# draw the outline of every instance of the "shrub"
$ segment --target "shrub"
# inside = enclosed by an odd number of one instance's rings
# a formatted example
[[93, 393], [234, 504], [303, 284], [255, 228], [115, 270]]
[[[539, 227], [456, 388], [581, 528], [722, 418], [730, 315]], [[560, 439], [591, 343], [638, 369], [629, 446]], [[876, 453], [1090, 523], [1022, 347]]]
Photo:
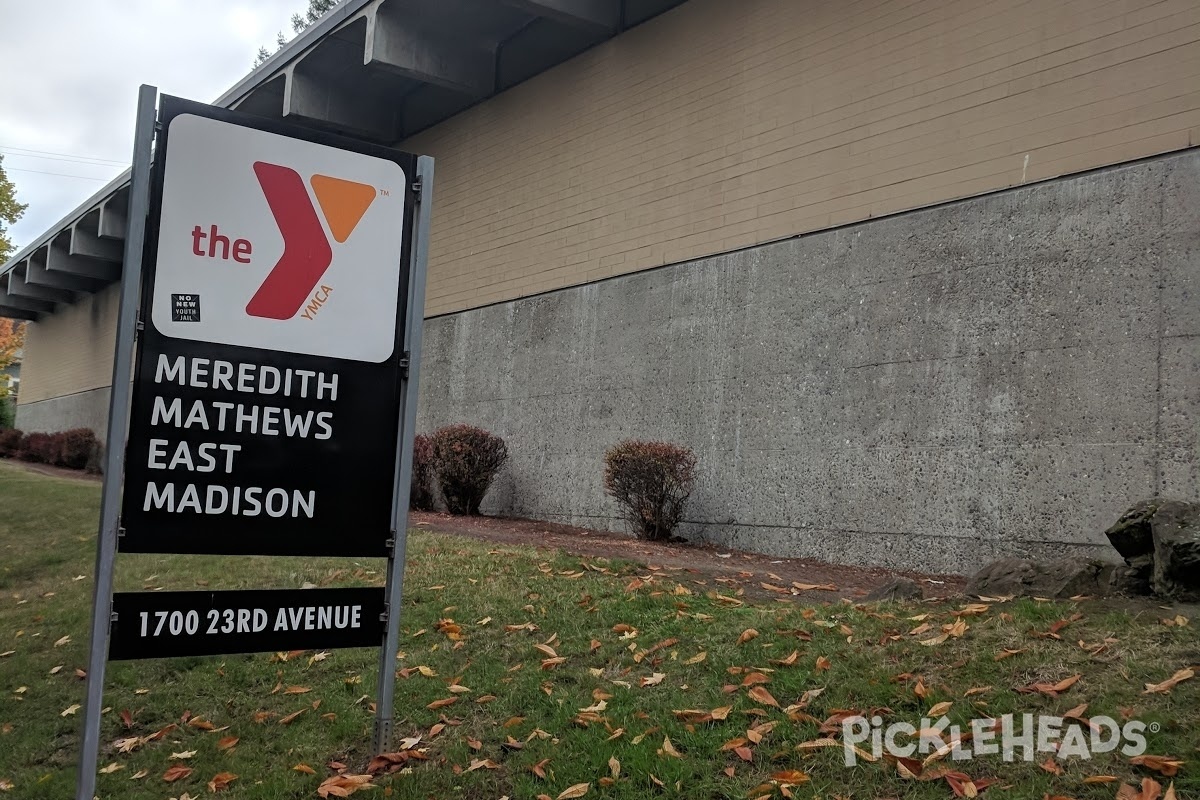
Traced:
[[608, 449], [605, 454], [604, 488], [607, 494], [617, 500], [624, 517], [634, 533], [643, 539], [658, 540], [669, 539], [681, 520], [686, 502], [695, 483], [696, 457], [690, 449], [666, 442], [625, 440]]
[[433, 454], [434, 471], [438, 485], [445, 499], [448, 511], [453, 514], [472, 515], [478, 513], [480, 504], [494, 479], [508, 459], [507, 448], [502, 438], [476, 426], [459, 424], [440, 428], [430, 436]]
[[0, 430], [0, 457], [14, 457], [19, 453], [23, 437], [23, 433], [18, 429], [11, 429]]
[[56, 435], [60, 437], [59, 448], [55, 464], [67, 468], [81, 470], [88, 466], [89, 460], [97, 446], [97, 440], [93, 431], [87, 428], [75, 428]]
[[60, 441], [56, 439], [55, 435], [46, 433], [30, 433], [23, 437], [18, 457], [23, 460], [35, 463], [53, 463], [61, 447]]
[[410, 508], [423, 511], [434, 511], [434, 494], [433, 489], [434, 473], [433, 446], [430, 437], [425, 435], [416, 435], [414, 439], [410, 496]]
[[12, 429], [15, 424], [15, 415], [16, 409], [11, 397], [0, 398], [0, 430], [5, 430]]

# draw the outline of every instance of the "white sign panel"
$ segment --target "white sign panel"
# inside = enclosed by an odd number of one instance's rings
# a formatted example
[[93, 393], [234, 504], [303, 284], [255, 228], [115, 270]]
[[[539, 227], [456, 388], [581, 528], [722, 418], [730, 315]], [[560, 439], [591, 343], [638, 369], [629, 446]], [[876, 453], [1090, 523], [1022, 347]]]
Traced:
[[407, 183], [403, 169], [394, 162], [184, 113], [170, 120], [152, 310], [153, 325], [163, 334], [174, 338], [380, 363], [393, 353], [403, 241], [404, 205]]

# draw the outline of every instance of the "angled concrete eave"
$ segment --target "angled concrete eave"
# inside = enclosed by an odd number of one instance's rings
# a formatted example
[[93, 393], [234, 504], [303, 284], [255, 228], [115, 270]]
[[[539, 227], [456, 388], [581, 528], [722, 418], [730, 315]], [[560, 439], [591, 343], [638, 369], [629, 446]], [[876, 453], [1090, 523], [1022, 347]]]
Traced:
[[[385, 144], [396, 143], [530, 78], [686, 0], [345, 0], [217, 99], [215, 105]], [[127, 170], [24, 248], [0, 268], [0, 316], [34, 320], [120, 279], [130, 179]]]

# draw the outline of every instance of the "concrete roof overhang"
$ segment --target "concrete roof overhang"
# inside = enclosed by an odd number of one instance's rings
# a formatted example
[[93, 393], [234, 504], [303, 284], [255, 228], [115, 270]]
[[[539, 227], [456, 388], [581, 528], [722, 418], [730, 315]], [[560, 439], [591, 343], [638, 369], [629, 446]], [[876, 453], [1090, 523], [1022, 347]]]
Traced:
[[[385, 144], [394, 144], [536, 75], [679, 4], [685, 0], [345, 0], [215, 101], [215, 105]], [[127, 170], [24, 248], [0, 268], [0, 316], [34, 320], [120, 279], [128, 207], [129, 175]]]

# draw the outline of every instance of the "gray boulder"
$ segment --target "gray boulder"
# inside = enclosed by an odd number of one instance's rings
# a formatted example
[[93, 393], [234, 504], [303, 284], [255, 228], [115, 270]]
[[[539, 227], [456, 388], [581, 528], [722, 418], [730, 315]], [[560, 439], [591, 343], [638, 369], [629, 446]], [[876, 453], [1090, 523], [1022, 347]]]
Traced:
[[1111, 544], [1126, 561], [1131, 564], [1131, 560], [1143, 556], [1153, 554], [1155, 547], [1152, 535], [1152, 519], [1159, 506], [1159, 501], [1152, 500], [1138, 502], [1122, 515], [1105, 533]]
[[1063, 599], [1079, 595], [1101, 596], [1109, 593], [1114, 565], [1101, 561], [1066, 558], [1044, 563], [1025, 559], [1005, 558], [991, 563], [971, 577], [965, 592], [974, 597], [1033, 596]]
[[913, 601], [923, 599], [923, 592], [921, 586], [914, 580], [902, 577], [897, 577], [876, 588], [866, 595], [864, 600], [870, 602], [882, 602]]
[[1132, 596], [1143, 596], [1152, 594], [1152, 580], [1154, 568], [1154, 554], [1147, 554], [1128, 559], [1126, 564], [1115, 567], [1110, 578], [1109, 586], [1111, 593]]
[[1152, 584], [1155, 594], [1168, 599], [1185, 602], [1200, 602], [1200, 505], [1175, 501], [1162, 501], [1151, 519], [1154, 550], [1154, 562]]

